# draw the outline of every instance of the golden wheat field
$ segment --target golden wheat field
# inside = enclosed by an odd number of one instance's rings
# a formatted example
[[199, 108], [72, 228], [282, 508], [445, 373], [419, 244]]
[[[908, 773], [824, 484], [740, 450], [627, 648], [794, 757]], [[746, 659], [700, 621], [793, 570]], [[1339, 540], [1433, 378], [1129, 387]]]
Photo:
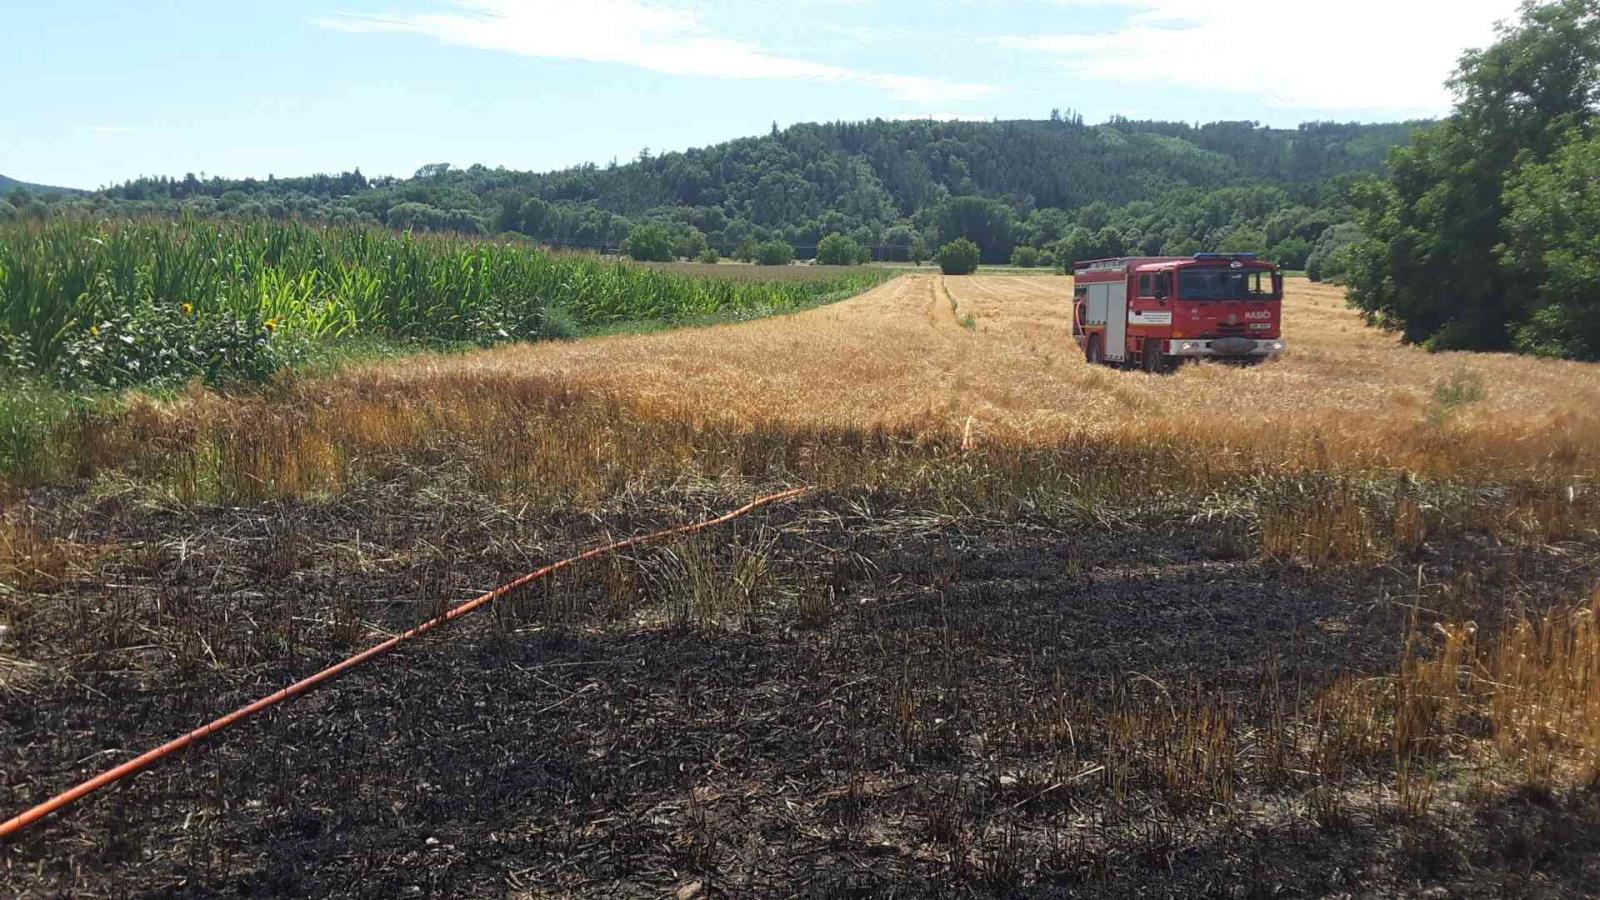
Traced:
[[602, 557], [538, 584], [49, 818], [0, 848], [0, 894], [26, 896], [146, 893], [656, 897], [747, 896], [1587, 896], [1600, 873], [1600, 367], [1490, 354], [1429, 354], [1364, 325], [1334, 287], [1290, 280], [1284, 320], [1290, 355], [1249, 369], [1198, 363], [1166, 376], [1088, 366], [1070, 337], [1068, 278], [916, 274], [827, 307], [739, 324], [363, 362], [284, 375], [261, 390], [119, 397], [60, 423], [45, 467], [0, 492], [0, 814], [8, 814], [540, 565], [616, 538], [690, 521], [785, 487], [815, 490], [711, 533]]
[[[1554, 489], [1590, 483], [1600, 458], [1600, 379], [1591, 365], [1490, 354], [1429, 354], [1364, 325], [1334, 288], [1291, 280], [1284, 317], [1290, 355], [1252, 369], [1193, 364], [1166, 378], [1088, 366], [1068, 333], [1070, 281], [1064, 278], [907, 275], [852, 299], [791, 316], [727, 325], [352, 365], [330, 375], [289, 378], [264, 392], [231, 396], [199, 391], [169, 402], [135, 401], [65, 428], [51, 457], [58, 471], [83, 475], [114, 470], [155, 473], [182, 496], [302, 496], [336, 488], [380, 456], [435, 452], [445, 443], [483, 479], [580, 488], [590, 499], [689, 472], [860, 484], [862, 473], [916, 445], [944, 444], [1012, 459], [1070, 449], [1171, 459], [1151, 474], [1181, 488], [1240, 473], [1279, 471], [1389, 471], [1427, 476], [1527, 479]], [[864, 437], [894, 446], [893, 454], [862, 453]]]
[[[1600, 373], [1594, 366], [1503, 355], [1425, 353], [1365, 326], [1344, 304], [1340, 288], [1290, 280], [1284, 329], [1293, 351], [1285, 359], [1250, 370], [1206, 365], [1187, 367], [1173, 377], [1152, 378], [1087, 366], [1070, 335], [1070, 280], [1064, 278], [909, 275], [853, 299], [796, 315], [735, 325], [553, 345], [516, 346], [463, 357], [410, 360], [350, 374], [355, 380], [388, 381], [541, 377], [624, 396], [667, 414], [819, 427], [943, 427], [971, 431], [976, 439], [1046, 444], [1067, 435], [1133, 442], [1169, 435], [1275, 460], [1323, 456], [1344, 465], [1399, 465], [1439, 473], [1462, 467], [1549, 467], [1568, 473], [1594, 470], [1600, 457]], [[1441, 410], [1439, 397], [1454, 386], [1482, 399]]]

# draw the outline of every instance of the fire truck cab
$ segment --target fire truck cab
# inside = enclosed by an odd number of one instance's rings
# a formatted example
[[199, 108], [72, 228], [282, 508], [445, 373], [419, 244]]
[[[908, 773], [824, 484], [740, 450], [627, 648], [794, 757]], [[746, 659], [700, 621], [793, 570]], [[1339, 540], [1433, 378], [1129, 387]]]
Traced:
[[1186, 359], [1209, 358], [1250, 363], [1276, 357], [1287, 350], [1281, 334], [1283, 279], [1278, 267], [1247, 253], [1201, 253], [1191, 257], [1130, 257], [1079, 262], [1074, 268], [1073, 336], [1090, 363], [1123, 366], [1137, 365], [1150, 372], [1161, 372]]

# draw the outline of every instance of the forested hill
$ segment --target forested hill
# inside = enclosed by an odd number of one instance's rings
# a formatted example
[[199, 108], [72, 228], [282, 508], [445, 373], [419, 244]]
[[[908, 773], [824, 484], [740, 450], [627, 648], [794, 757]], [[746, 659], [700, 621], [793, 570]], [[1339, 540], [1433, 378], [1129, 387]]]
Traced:
[[1230, 239], [1230, 249], [1288, 250], [1288, 264], [1301, 265], [1322, 233], [1345, 220], [1343, 190], [1349, 176], [1378, 172], [1391, 147], [1408, 141], [1417, 123], [1362, 124], [1312, 123], [1290, 130], [1237, 122], [1194, 125], [1119, 119], [1091, 127], [1072, 114], [1049, 119], [987, 122], [882, 121], [798, 125], [701, 149], [652, 155], [647, 150], [632, 162], [539, 173], [427, 165], [410, 178], [368, 178], [360, 173], [262, 180], [144, 178], [100, 192], [82, 203], [132, 210], [256, 213], [465, 232], [520, 232], [555, 244], [616, 248], [638, 223], [659, 222], [685, 256], [711, 248], [727, 255], [765, 240], [787, 241], [805, 255], [828, 233], [841, 233], [881, 257], [906, 258], [962, 234], [978, 242], [987, 261], [1009, 259], [1018, 245], [1050, 252], [1062, 239], [1075, 235], [1079, 250], [1180, 252]]
[[591, 201], [614, 213], [633, 214], [662, 206], [721, 206], [760, 225], [811, 219], [828, 210], [910, 216], [952, 195], [976, 194], [1008, 200], [1019, 208], [1076, 208], [1097, 200], [1115, 204], [1154, 197], [1173, 186], [1217, 187], [1245, 183], [1314, 185], [1337, 175], [1378, 170], [1390, 148], [1410, 137], [1411, 125], [1310, 124], [1293, 131], [1258, 128], [1249, 123], [1218, 123], [1197, 127], [1176, 123], [1117, 121], [1092, 128], [1076, 120], [977, 123], [917, 121], [811, 124], [699, 150], [649, 157], [615, 168], [582, 167], [544, 175], [535, 181], [544, 200]]

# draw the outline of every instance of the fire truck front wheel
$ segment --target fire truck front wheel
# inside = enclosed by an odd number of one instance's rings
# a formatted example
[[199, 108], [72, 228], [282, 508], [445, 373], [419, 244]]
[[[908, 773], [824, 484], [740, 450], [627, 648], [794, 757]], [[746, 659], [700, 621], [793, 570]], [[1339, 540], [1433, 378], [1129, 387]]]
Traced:
[[1141, 354], [1142, 367], [1145, 372], [1151, 374], [1163, 374], [1168, 370], [1165, 357], [1161, 350], [1158, 342], [1151, 340], [1144, 343]]
[[1088, 363], [1092, 365], [1100, 365], [1104, 364], [1104, 357], [1100, 335], [1090, 335], [1087, 341], [1085, 351], [1085, 356]]

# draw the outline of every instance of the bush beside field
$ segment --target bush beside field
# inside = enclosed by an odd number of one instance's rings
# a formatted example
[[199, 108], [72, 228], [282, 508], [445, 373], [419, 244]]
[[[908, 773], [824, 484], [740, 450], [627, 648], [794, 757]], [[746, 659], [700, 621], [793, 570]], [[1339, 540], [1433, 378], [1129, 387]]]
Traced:
[[319, 347], [370, 339], [420, 346], [475, 345], [566, 337], [636, 321], [685, 322], [727, 315], [745, 317], [787, 311], [859, 292], [891, 276], [874, 270], [854, 270], [821, 280], [744, 280], [693, 278], [584, 256], [555, 255], [523, 245], [441, 236], [415, 236], [362, 227], [326, 227], [260, 220], [220, 222], [63, 220], [0, 226], [0, 372], [38, 376], [71, 389], [181, 384], [198, 378], [209, 384], [262, 380]]
[[947, 275], [966, 275], [974, 273], [978, 267], [980, 256], [978, 247], [974, 243], [963, 238], [959, 238], [943, 246], [936, 255], [936, 259], [943, 273]]

